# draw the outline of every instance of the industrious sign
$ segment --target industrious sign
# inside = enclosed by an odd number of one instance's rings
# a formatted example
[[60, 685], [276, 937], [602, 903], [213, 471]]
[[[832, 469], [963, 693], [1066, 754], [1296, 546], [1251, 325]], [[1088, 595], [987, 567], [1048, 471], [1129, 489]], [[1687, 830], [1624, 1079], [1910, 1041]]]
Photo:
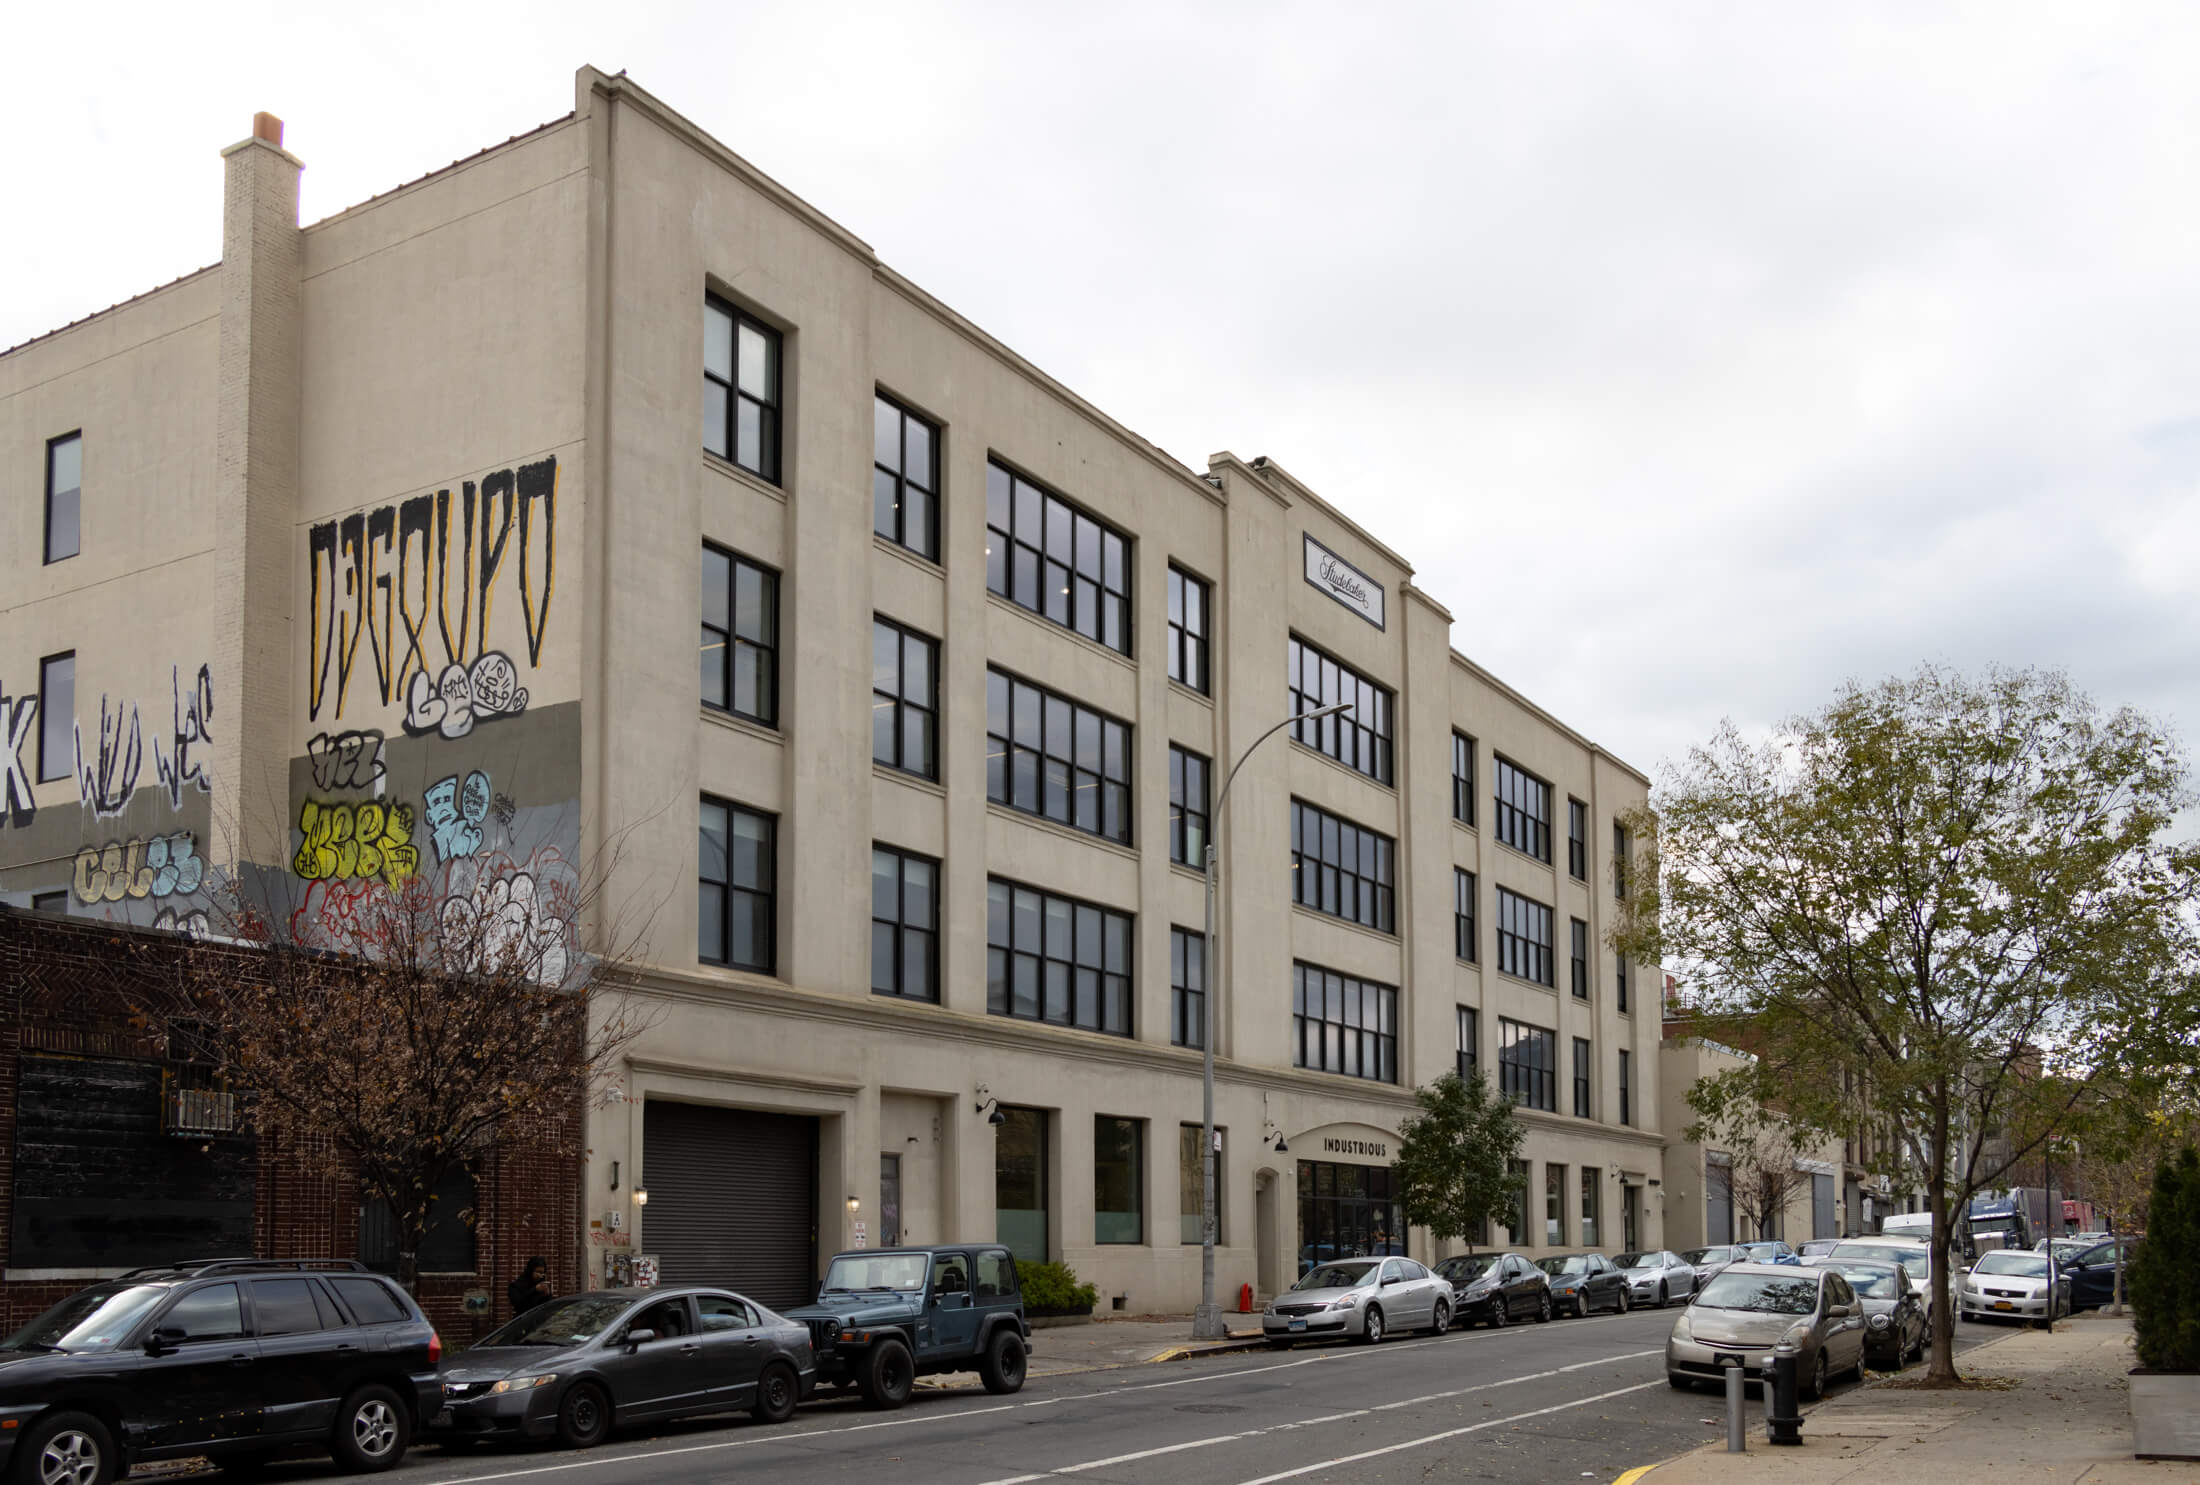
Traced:
[[1347, 1138], [1325, 1137], [1323, 1141], [1324, 1152], [1368, 1156], [1379, 1159], [1387, 1158], [1387, 1146], [1379, 1142]]
[[1384, 589], [1363, 573], [1307, 534], [1304, 538], [1304, 579], [1380, 629], [1385, 627]]

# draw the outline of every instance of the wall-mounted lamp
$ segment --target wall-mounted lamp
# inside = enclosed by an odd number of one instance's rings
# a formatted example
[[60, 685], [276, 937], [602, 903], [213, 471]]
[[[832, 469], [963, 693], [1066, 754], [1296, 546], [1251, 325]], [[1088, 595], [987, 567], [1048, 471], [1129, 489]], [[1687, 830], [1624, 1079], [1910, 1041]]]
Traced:
[[1002, 1126], [1007, 1122], [1006, 1116], [999, 1107], [999, 1100], [991, 1095], [987, 1087], [980, 1085], [976, 1091], [976, 1112], [985, 1113], [990, 1108], [987, 1121], [989, 1125], [996, 1127]]
[[861, 1203], [859, 1197], [851, 1195], [846, 1198], [846, 1205], [848, 1212], [852, 1215], [860, 1211]]
[[1280, 1126], [1268, 1120], [1264, 1126], [1264, 1132], [1262, 1138], [1264, 1142], [1273, 1136], [1274, 1143], [1272, 1148], [1277, 1153], [1288, 1153], [1288, 1146]]
[[638, 1206], [647, 1206], [649, 1199], [649, 1193], [646, 1188], [636, 1187], [633, 1191], [633, 1201]]
[[618, 1189], [619, 1183], [620, 1162], [615, 1159], [610, 1162], [610, 1172], [609, 1189], [614, 1191]]

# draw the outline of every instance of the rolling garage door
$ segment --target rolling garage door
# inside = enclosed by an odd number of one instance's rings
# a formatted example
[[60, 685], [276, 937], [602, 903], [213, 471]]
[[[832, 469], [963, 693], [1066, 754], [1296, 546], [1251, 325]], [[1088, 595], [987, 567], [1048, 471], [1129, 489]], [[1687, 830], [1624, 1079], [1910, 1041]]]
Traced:
[[650, 1197], [643, 1223], [642, 1248], [660, 1259], [660, 1282], [717, 1284], [733, 1288], [773, 1307], [786, 1308], [815, 1299], [815, 1246], [817, 1120], [810, 1118], [650, 1100], [645, 1106], [643, 1177]]

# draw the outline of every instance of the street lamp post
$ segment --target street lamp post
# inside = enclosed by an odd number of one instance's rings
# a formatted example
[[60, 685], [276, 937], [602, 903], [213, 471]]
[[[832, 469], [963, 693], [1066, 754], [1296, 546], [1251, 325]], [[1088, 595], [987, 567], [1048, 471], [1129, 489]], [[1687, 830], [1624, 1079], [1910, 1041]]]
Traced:
[[1249, 745], [1230, 769], [1210, 815], [1203, 859], [1205, 912], [1203, 947], [1204, 1012], [1202, 1033], [1203, 1053], [1203, 1217], [1201, 1301], [1194, 1313], [1194, 1340], [1225, 1340], [1227, 1332], [1215, 1294], [1215, 1248], [1217, 1237], [1217, 1158], [1214, 1116], [1214, 1048], [1221, 983], [1216, 949], [1215, 886], [1218, 857], [1217, 840], [1229, 791], [1238, 771], [1261, 744], [1288, 726], [1350, 710], [1351, 703], [1340, 702], [1296, 714], [1270, 727]]

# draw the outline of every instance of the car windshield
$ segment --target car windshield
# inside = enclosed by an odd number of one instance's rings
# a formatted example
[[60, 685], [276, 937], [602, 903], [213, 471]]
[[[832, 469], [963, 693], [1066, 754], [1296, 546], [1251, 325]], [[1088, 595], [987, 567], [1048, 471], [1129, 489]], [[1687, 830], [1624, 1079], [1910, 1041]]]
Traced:
[[1827, 1265], [1847, 1279], [1858, 1293], [1866, 1298], [1891, 1300], [1897, 1297], [1897, 1265], [1853, 1261], [1843, 1262], [1837, 1261]]
[[118, 1345], [145, 1313], [167, 1293], [165, 1286], [139, 1285], [120, 1289], [102, 1288], [87, 1289], [53, 1306], [0, 1345], [5, 1350], [100, 1351]]
[[2049, 1262], [2047, 1255], [2030, 1252], [2001, 1250], [1987, 1253], [1980, 1258], [1973, 1271], [1989, 1274], [2029, 1277], [2047, 1277]]
[[1922, 1248], [1894, 1247], [1873, 1247], [1845, 1244], [1835, 1250], [1835, 1257], [1865, 1259], [1870, 1261], [1899, 1263], [1913, 1278], [1924, 1279], [1930, 1275], [1930, 1253]]
[[1371, 1277], [1377, 1266], [1375, 1261], [1338, 1262], [1321, 1265], [1310, 1271], [1294, 1285], [1294, 1289], [1305, 1290], [1358, 1287]]
[[1547, 1257], [1537, 1261], [1537, 1266], [1554, 1277], [1572, 1274], [1583, 1274], [1589, 1272], [1591, 1267], [1588, 1258], [1582, 1255]]
[[595, 1295], [555, 1300], [527, 1311], [476, 1343], [478, 1347], [572, 1345], [585, 1343], [608, 1328], [633, 1303], [632, 1296]]
[[841, 1255], [832, 1261], [822, 1287], [824, 1292], [839, 1291], [887, 1290], [899, 1292], [919, 1292], [924, 1288], [929, 1257], [922, 1253], [888, 1253], [868, 1255]]
[[1818, 1280], [1809, 1269], [1794, 1278], [1737, 1273], [1729, 1269], [1712, 1280], [1703, 1290], [1697, 1304], [1702, 1307], [1776, 1314], [1805, 1315], [1813, 1313], [1817, 1302]]
[[1690, 1265], [1700, 1265], [1730, 1262], [1730, 1250], [1722, 1246], [1687, 1250], [1680, 1255]]
[[1627, 1269], [1655, 1269], [1662, 1266], [1662, 1256], [1660, 1252], [1622, 1253], [1613, 1259], [1616, 1266]]
[[1483, 1276], [1495, 1263], [1497, 1254], [1479, 1254], [1457, 1256], [1445, 1260], [1436, 1266], [1436, 1270], [1442, 1277], [1456, 1282], [1470, 1280]]

